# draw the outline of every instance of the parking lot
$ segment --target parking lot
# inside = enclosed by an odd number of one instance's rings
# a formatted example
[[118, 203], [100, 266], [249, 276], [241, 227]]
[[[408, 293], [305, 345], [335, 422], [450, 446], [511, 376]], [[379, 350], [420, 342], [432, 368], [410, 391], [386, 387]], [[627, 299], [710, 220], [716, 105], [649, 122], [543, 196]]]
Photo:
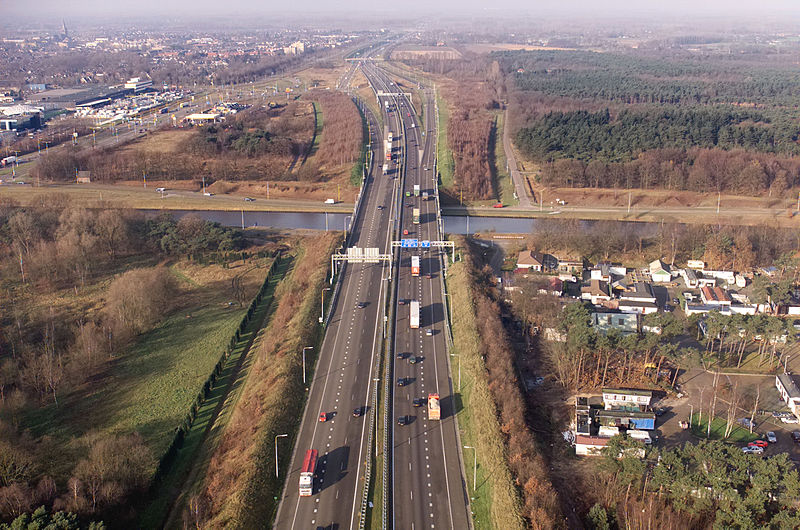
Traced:
[[[699, 440], [689, 430], [680, 429], [679, 421], [688, 421], [692, 411], [696, 414], [701, 408], [706, 416], [712, 399], [713, 374], [700, 370], [691, 370], [680, 377], [681, 389], [684, 396], [664, 398], [656, 403], [655, 407], [664, 407], [668, 410], [657, 419], [656, 427], [659, 434], [659, 445], [666, 448], [682, 445], [686, 442]], [[788, 411], [778, 394], [775, 384], [775, 375], [758, 376], [742, 375], [720, 375], [719, 386], [727, 385], [736, 386], [739, 395], [754, 396], [760, 388], [758, 409], [765, 411]], [[800, 430], [800, 424], [787, 424], [769, 414], [756, 415], [753, 432], [764, 438], [766, 431], [774, 431], [777, 437], [777, 443], [771, 444], [766, 450], [765, 455], [787, 452], [795, 462], [800, 463], [800, 445], [793, 442], [791, 438], [791, 431]], [[719, 392], [716, 407], [718, 416], [724, 416], [729, 405], [728, 401], [720, 396], [723, 392]], [[736, 418], [750, 418], [752, 411], [739, 406]]]

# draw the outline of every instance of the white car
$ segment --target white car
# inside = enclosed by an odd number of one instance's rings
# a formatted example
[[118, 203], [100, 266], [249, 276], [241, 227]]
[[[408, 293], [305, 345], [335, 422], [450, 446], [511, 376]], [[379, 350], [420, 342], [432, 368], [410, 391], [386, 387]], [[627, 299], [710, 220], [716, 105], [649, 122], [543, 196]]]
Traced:
[[426, 336], [432, 336], [433, 334], [433, 330], [429, 328], [427, 328], [425, 334], [426, 332]]
[[766, 434], [766, 438], [769, 443], [777, 443], [777, 437], [774, 431], [768, 431]]
[[791, 424], [795, 424], [800, 423], [800, 421], [797, 417], [793, 416], [784, 416], [780, 418], [783, 423]]
[[742, 448], [742, 452], [746, 454], [755, 454], [760, 455], [764, 453], [764, 449], [760, 447], [754, 446], [747, 446]]

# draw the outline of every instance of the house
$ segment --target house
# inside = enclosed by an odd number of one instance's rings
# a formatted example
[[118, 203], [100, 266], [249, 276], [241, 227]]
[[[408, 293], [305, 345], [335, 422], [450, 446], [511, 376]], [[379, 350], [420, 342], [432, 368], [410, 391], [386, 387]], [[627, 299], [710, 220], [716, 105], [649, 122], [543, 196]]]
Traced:
[[663, 263], [660, 259], [654, 261], [649, 264], [650, 271], [650, 275], [653, 282], [662, 283], [666, 283], [671, 281], [672, 276], [667, 265]]
[[578, 396], [576, 399], [576, 435], [589, 435], [591, 431], [592, 420], [591, 417], [591, 409], [589, 405], [588, 398], [584, 396]]
[[655, 429], [655, 415], [653, 412], [618, 409], [599, 410], [595, 416], [596, 421], [600, 426], [625, 427], [628, 429], [645, 430], [651, 430]]
[[703, 276], [707, 278], [712, 278], [726, 282], [730, 285], [735, 284], [735, 273], [732, 271], [703, 270]]
[[557, 263], [557, 268], [559, 272], [578, 274], [582, 273], [583, 269], [583, 262], [574, 260], [561, 260], [559, 259]]
[[626, 409], [643, 411], [648, 409], [652, 400], [652, 391], [635, 389], [609, 388], [604, 388], [602, 392], [604, 406], [606, 410], [615, 409]]
[[590, 270], [590, 275], [591, 279], [603, 280], [609, 283], [617, 279], [625, 276], [627, 272], [626, 268], [618, 264], [613, 264], [607, 261], [596, 263], [596, 266]]
[[538, 289], [539, 294], [549, 294], [553, 296], [561, 296], [563, 293], [563, 282], [561, 279], [554, 277], [548, 277], [547, 285]]
[[591, 324], [597, 331], [605, 334], [613, 328], [623, 334], [637, 333], [639, 329], [639, 318], [637, 314], [627, 313], [595, 312], [591, 314]]
[[641, 315], [654, 313], [658, 312], [658, 306], [656, 303], [647, 301], [630, 300], [620, 299], [617, 303], [617, 307], [621, 312]]
[[775, 384], [781, 398], [787, 405], [794, 415], [800, 418], [800, 381], [796, 375], [784, 373], [776, 376]]
[[558, 261], [557, 259], [550, 255], [531, 251], [521, 251], [518, 257], [517, 264], [517, 271], [528, 271], [532, 270], [538, 272], [547, 272], [553, 270], [557, 267]]
[[699, 284], [698, 277], [695, 271], [689, 268], [685, 268], [680, 270], [680, 274], [683, 279], [685, 283], [686, 287], [694, 289], [698, 287]]
[[577, 455], [590, 456], [595, 456], [599, 455], [601, 451], [609, 442], [610, 438], [578, 434], [575, 438], [575, 449]]
[[620, 294], [620, 300], [624, 300], [638, 302], [647, 302], [652, 304], [656, 304], [656, 298], [653, 292], [652, 287], [649, 283], [638, 281], [639, 282], [634, 282], [632, 286], [628, 286], [627, 289]]
[[589, 285], [581, 288], [581, 299], [591, 301], [592, 304], [598, 305], [604, 301], [610, 301], [611, 299], [607, 282], [595, 279], [591, 279]]
[[706, 286], [701, 288], [701, 297], [703, 304], [711, 306], [727, 307], [729, 310], [732, 303], [731, 299], [723, 289], [719, 287], [712, 287]]

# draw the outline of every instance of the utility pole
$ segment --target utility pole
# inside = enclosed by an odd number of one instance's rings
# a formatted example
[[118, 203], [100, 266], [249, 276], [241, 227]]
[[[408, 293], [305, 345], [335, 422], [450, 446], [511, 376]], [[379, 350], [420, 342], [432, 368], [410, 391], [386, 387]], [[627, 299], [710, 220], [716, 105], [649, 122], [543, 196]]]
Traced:
[[629, 215], [631, 208], [631, 193], [629, 190], [628, 205], [627, 212]]
[[719, 214], [720, 212], [721, 194], [721, 192], [718, 192], [718, 200], [716, 213]]
[[305, 386], [306, 382], [306, 368], [305, 351], [308, 349], [313, 349], [313, 347], [304, 347], [302, 351], [302, 359], [303, 383]]

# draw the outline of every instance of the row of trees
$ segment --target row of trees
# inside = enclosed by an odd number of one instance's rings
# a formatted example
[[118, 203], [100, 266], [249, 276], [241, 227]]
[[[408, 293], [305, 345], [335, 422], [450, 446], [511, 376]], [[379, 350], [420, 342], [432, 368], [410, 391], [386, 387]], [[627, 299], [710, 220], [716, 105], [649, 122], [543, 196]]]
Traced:
[[[508, 334], [500, 317], [502, 311], [496, 300], [498, 294], [492, 285], [490, 269], [486, 268], [482, 271], [472, 270], [473, 293], [482, 353], [485, 361], [489, 387], [500, 415], [501, 427], [507, 438], [508, 465], [523, 495], [525, 506], [524, 515], [533, 527], [550, 528], [558, 525], [562, 517], [557, 495], [550, 480], [548, 466], [537, 446], [542, 441], [536, 439], [526, 420], [526, 405], [522, 395], [514, 363], [515, 353]], [[472, 267], [472, 258], [468, 258]]]
[[484, 111], [474, 109], [464, 108], [459, 99], [459, 108], [452, 111], [448, 127], [448, 144], [453, 154], [455, 179], [466, 196], [473, 199], [488, 199], [494, 196], [492, 177], [489, 164], [489, 141], [493, 126], [492, 120], [488, 117]]
[[526, 242], [528, 250], [585, 258], [593, 262], [605, 259], [624, 259], [628, 257], [646, 262], [661, 258], [670, 263], [682, 263], [690, 259], [703, 259], [711, 269], [732, 269], [738, 272], [746, 272], [758, 267], [777, 266], [782, 279], [797, 279], [799, 261], [793, 257], [800, 247], [800, 236], [797, 231], [767, 225], [753, 226], [733, 226], [689, 225], [670, 223], [652, 225], [615, 221], [591, 221], [547, 219], [537, 221]]
[[519, 130], [516, 137], [516, 144], [526, 156], [543, 161], [565, 158], [611, 162], [629, 161], [641, 152], [656, 149], [675, 148], [683, 150], [695, 148], [743, 149], [767, 153], [800, 154], [797, 144], [800, 128], [792, 121], [773, 121], [763, 113], [722, 107], [680, 108], [668, 108], [624, 109], [612, 117], [609, 109], [597, 112], [581, 110], [566, 112], [557, 111], [545, 115]]
[[309, 93], [305, 97], [313, 101], [321, 107], [323, 122], [322, 136], [319, 140], [319, 148], [316, 152], [314, 159], [320, 171], [324, 172], [338, 166], [355, 163], [361, 152], [364, 141], [363, 122], [359, 111], [348, 95], [338, 91], [330, 91], [316, 90]]

